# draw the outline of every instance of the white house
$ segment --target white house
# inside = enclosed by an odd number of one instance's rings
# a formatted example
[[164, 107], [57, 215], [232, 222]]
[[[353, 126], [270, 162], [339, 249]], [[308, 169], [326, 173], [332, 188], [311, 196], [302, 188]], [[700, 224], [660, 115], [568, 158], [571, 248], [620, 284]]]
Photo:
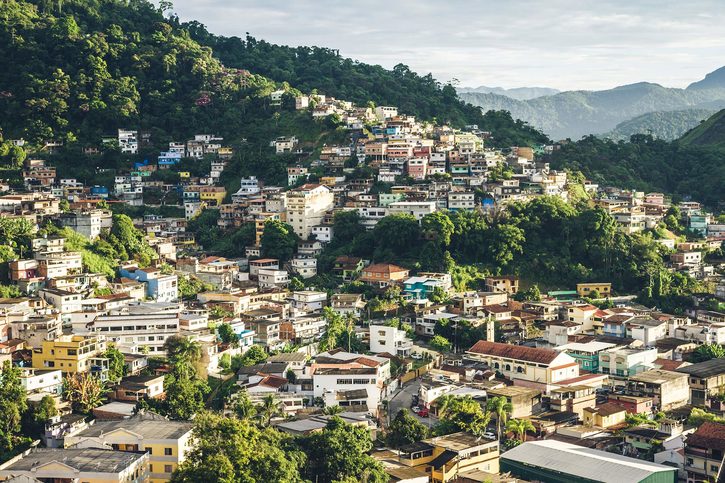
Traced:
[[394, 355], [405, 357], [409, 356], [413, 346], [413, 341], [407, 335], [405, 331], [397, 328], [384, 325], [371, 325], [369, 327], [370, 337], [369, 335], [371, 353], [381, 353], [385, 352]]

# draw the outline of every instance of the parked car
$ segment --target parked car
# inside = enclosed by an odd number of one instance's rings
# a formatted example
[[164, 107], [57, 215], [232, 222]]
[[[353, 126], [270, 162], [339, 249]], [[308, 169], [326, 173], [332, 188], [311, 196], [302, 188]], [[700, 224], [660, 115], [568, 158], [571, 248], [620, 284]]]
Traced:
[[488, 431], [487, 431], [483, 433], [483, 437], [489, 439], [496, 439], [496, 437], [495, 433]]
[[423, 356], [421, 354], [417, 353], [412, 353], [411, 356], [414, 359], [419, 360], [423, 358]]
[[412, 411], [417, 414], [417, 413], [421, 411], [421, 409], [418, 405], [412, 407]]
[[429, 412], [428, 409], [424, 408], [423, 408], [418, 411], [417, 412], [418, 416], [423, 417], [427, 417], [429, 416]]

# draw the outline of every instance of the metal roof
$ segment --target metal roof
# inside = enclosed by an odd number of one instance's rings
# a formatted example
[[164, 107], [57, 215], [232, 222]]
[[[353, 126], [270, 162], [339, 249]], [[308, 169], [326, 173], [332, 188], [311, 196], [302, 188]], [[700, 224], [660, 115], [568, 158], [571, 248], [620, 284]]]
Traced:
[[639, 482], [658, 472], [677, 470], [666, 466], [611, 453], [554, 440], [528, 442], [512, 449], [501, 455], [501, 461], [509, 460], [513, 462], [545, 468], [549, 470], [595, 481], [618, 483]]

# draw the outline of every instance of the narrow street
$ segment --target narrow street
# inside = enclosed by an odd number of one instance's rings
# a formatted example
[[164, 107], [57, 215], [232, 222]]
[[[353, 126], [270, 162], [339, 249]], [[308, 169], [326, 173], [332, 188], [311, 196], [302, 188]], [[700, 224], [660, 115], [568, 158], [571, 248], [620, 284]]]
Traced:
[[398, 391], [389, 402], [390, 420], [394, 418], [400, 410], [404, 408], [409, 410], [412, 415], [428, 427], [432, 427], [436, 423], [437, 418], [430, 416], [426, 418], [421, 417], [411, 411], [411, 407], [413, 396], [418, 394], [420, 384], [419, 380], [415, 380], [406, 384], [404, 388]]

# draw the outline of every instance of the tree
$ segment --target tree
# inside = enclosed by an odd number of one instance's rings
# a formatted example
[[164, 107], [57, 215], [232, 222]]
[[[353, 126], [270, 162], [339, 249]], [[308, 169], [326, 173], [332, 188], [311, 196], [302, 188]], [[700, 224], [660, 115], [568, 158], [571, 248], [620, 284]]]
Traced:
[[360, 352], [363, 348], [363, 344], [354, 332], [354, 320], [352, 314], [343, 315], [326, 306], [323, 310], [323, 316], [327, 322], [327, 331], [319, 342], [318, 349], [321, 352], [331, 350], [340, 347], [348, 351], [355, 352]]
[[357, 210], [350, 210], [348, 211], [339, 211], [335, 213], [333, 221], [333, 226], [334, 242], [336, 246], [343, 246], [351, 243], [359, 236], [365, 233], [365, 229], [361, 222], [361, 218]]
[[176, 375], [173, 372], [165, 377], [164, 384], [166, 395], [164, 402], [165, 411], [168, 417], [177, 420], [189, 420], [205, 408], [205, 397], [210, 391], [208, 384], [204, 381]]
[[63, 381], [63, 395], [66, 400], [69, 401], [73, 410], [85, 414], [90, 414], [93, 409], [103, 404], [107, 390], [103, 381], [99, 378], [89, 373], [76, 373], [71, 375], [67, 375]]
[[291, 226], [284, 223], [279, 220], [269, 219], [265, 223], [263, 233], [261, 239], [261, 250], [263, 256], [278, 259], [282, 262], [291, 259], [297, 249], [298, 237], [294, 232]]
[[237, 371], [242, 367], [247, 367], [266, 361], [268, 355], [259, 345], [253, 345], [242, 355], [234, 356], [232, 360], [232, 370]]
[[244, 419], [251, 420], [256, 416], [257, 412], [256, 406], [252, 403], [246, 390], [243, 390], [239, 392], [234, 405], [234, 409], [235, 413], [240, 419]]
[[391, 259], [396, 256], [410, 256], [411, 250], [416, 247], [420, 236], [420, 226], [418, 222], [412, 215], [406, 214], [393, 214], [385, 217], [377, 223], [373, 231], [377, 247], [376, 252], [376, 259]]
[[493, 397], [487, 401], [487, 410], [496, 415], [497, 430], [497, 434], [500, 438], [502, 428], [506, 425], [508, 416], [513, 410], [512, 404], [503, 396]]
[[45, 425], [50, 419], [58, 414], [55, 398], [50, 395], [45, 395], [38, 404], [26, 413], [26, 417], [23, 426], [23, 433], [26, 435], [30, 435], [33, 439], [37, 439], [44, 433]]
[[511, 432], [517, 435], [519, 440], [526, 442], [526, 431], [535, 431], [536, 429], [529, 419], [512, 419], [506, 423], [506, 430]]
[[338, 417], [333, 416], [322, 431], [298, 438], [299, 447], [307, 454], [307, 463], [304, 469], [303, 476], [309, 480], [321, 483], [364, 481], [370, 483], [387, 482], [388, 478], [381, 465], [368, 454], [373, 445], [367, 428], [348, 424]]
[[331, 415], [336, 415], [341, 413], [345, 411], [344, 410], [341, 406], [337, 405], [330, 405], [332, 406], [327, 406], [322, 410], [323, 414], [333, 416]]
[[272, 429], [260, 429], [248, 420], [226, 417], [210, 412], [202, 412], [195, 418], [192, 433], [195, 443], [171, 478], [171, 482], [184, 483], [208, 482], [214, 483], [249, 482], [290, 482], [301, 481], [300, 468], [304, 462], [304, 455], [293, 446], [291, 437]]
[[695, 351], [693, 352], [692, 357], [693, 362], [703, 362], [715, 358], [725, 358], [725, 349], [722, 345], [713, 343], [714, 344], [703, 344], [697, 347]]
[[239, 344], [239, 337], [230, 324], [226, 323], [222, 323], [217, 326], [217, 331], [220, 339], [223, 343], [231, 345], [235, 347]]
[[411, 415], [407, 409], [401, 409], [397, 414], [390, 425], [386, 438], [386, 444], [392, 448], [397, 449], [406, 445], [420, 441], [424, 439], [428, 436], [428, 428], [417, 419]]
[[10, 361], [5, 361], [0, 372], [0, 408], [2, 408], [2, 417], [0, 421], [0, 457], [4, 460], [15, 454], [20, 447], [28, 441], [19, 434], [21, 427], [21, 419], [27, 408], [27, 401], [26, 392], [22, 385], [20, 378], [20, 369], [13, 366]]
[[264, 427], [269, 426], [271, 419], [283, 413], [282, 404], [276, 396], [271, 393], [263, 398], [262, 404], [257, 407], [257, 412], [260, 418], [261, 423]]
[[183, 336], [172, 336], [166, 339], [163, 347], [166, 352], [168, 361], [172, 366], [172, 372], [178, 376], [187, 378], [191, 378], [195, 376], [197, 372], [197, 364], [201, 359], [202, 351], [200, 343]]
[[448, 214], [443, 211], [437, 211], [422, 217], [421, 224], [422, 230], [428, 239], [434, 240], [442, 246], [448, 246], [451, 242], [451, 237], [454, 231], [455, 227]]
[[481, 437], [486, 431], [491, 419], [491, 414], [483, 410], [480, 404], [470, 396], [460, 397], [446, 395], [440, 397], [435, 401], [438, 409], [438, 414], [441, 420], [435, 428], [435, 433], [440, 435], [453, 433], [460, 431], [465, 431]]
[[430, 340], [429, 344], [433, 349], [439, 352], [451, 352], [452, 345], [450, 341], [444, 337], [440, 335], [436, 335]]
[[540, 290], [538, 285], [534, 284], [528, 290], [519, 291], [514, 295], [514, 299], [521, 302], [525, 301], [540, 302], [542, 298]]
[[450, 300], [449, 294], [440, 286], [435, 286], [432, 291], [428, 298], [432, 303], [437, 304], [447, 304]]
[[109, 361], [109, 368], [108, 379], [113, 383], [119, 382], [127, 372], [124, 355], [115, 346], [110, 343], [104, 355]]

